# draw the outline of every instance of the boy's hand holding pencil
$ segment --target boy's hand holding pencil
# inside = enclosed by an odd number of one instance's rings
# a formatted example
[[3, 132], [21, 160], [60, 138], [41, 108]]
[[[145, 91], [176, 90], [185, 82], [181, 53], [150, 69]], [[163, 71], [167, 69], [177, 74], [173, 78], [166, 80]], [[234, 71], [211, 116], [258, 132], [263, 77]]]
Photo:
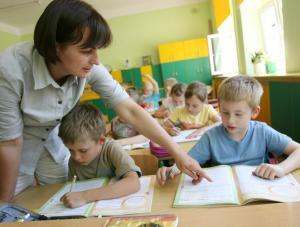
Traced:
[[73, 208], [81, 206], [87, 203], [87, 201], [85, 200], [83, 192], [72, 192], [73, 189], [76, 182], [77, 177], [75, 174], [71, 183], [69, 192], [63, 195], [60, 199], [61, 202], [63, 202], [64, 206], [71, 208]]
[[179, 135], [180, 131], [180, 128], [176, 127], [174, 123], [169, 119], [166, 119], [164, 122], [163, 126], [168, 133], [172, 136], [174, 136]]
[[76, 181], [77, 177], [78, 176], [74, 175], [70, 188], [70, 191], [68, 192], [72, 192], [72, 190]]

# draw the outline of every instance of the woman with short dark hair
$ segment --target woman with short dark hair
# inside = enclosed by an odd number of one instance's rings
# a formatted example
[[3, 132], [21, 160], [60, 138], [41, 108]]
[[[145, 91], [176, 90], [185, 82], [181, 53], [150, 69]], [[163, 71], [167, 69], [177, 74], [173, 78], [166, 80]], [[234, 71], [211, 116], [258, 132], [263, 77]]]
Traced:
[[34, 33], [34, 44], [29, 42], [17, 44], [5, 50], [0, 56], [0, 177], [1, 181], [0, 188], [0, 201], [9, 201], [13, 196], [29, 186], [37, 179], [39, 184], [50, 184], [65, 181], [67, 174], [68, 153], [57, 135], [57, 127], [63, 117], [75, 106], [83, 92], [86, 83], [90, 84], [93, 90], [99, 94], [103, 100], [117, 112], [120, 117], [130, 124], [141, 133], [168, 149], [173, 155], [179, 168], [196, 179], [200, 178], [202, 173], [199, 164], [182, 152], [180, 148], [150, 116], [130, 98], [126, 92], [111, 76], [98, 59], [98, 49], [108, 46], [112, 40], [112, 36], [109, 26], [99, 13], [91, 6], [84, 1], [76, 0], [54, 0], [47, 7], [37, 22]]

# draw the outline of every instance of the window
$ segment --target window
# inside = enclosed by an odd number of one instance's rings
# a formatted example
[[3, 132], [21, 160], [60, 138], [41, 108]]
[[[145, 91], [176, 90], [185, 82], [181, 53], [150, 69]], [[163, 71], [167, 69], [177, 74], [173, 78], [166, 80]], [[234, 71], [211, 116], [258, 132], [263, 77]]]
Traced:
[[285, 72], [285, 59], [283, 39], [283, 30], [279, 21], [281, 17], [275, 12], [282, 12], [281, 7], [280, 10], [276, 11], [275, 6], [272, 2], [271, 4], [269, 4], [261, 10], [260, 15], [261, 24], [264, 44], [265, 50], [270, 60], [276, 64], [277, 70], [279, 72]]
[[262, 51], [266, 53], [267, 57], [267, 63], [274, 63], [277, 73], [285, 73], [285, 58], [283, 38], [282, 15], [282, 0], [244, 0], [240, 5], [241, 21], [243, 37], [244, 43], [243, 42], [245, 55], [246, 71], [247, 74], [253, 74], [253, 66], [251, 62], [251, 55], [258, 51]]
[[233, 33], [218, 33], [220, 34], [216, 34], [208, 35], [208, 42], [210, 61], [211, 71], [212, 75], [229, 74], [239, 73], [238, 72], [238, 66], [236, 46], [235, 37]]

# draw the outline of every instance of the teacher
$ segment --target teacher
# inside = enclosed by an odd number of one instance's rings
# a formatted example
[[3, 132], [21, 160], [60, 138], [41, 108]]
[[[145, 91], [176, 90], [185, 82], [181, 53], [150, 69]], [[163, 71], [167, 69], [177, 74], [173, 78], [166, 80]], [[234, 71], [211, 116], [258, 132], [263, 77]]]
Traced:
[[191, 176], [196, 183], [206, 176], [197, 162], [186, 154], [168, 135], [148, 113], [131, 100], [125, 91], [111, 76], [99, 60], [97, 50], [108, 46], [113, 38], [108, 24], [98, 12], [91, 6], [83, 1], [77, 0], [54, 0], [46, 8], [37, 23], [34, 32], [34, 44], [29, 42], [17, 44], [5, 50], [0, 56], [0, 197], [0, 201], [10, 201], [14, 195], [33, 184], [35, 178], [39, 184], [51, 184], [65, 181], [67, 174], [68, 153], [57, 135], [57, 126], [61, 120], [75, 105], [79, 100], [84, 90], [85, 84], [89, 83], [94, 91], [98, 93], [105, 102], [116, 111], [119, 116], [144, 135], [167, 149], [173, 156], [179, 169]]

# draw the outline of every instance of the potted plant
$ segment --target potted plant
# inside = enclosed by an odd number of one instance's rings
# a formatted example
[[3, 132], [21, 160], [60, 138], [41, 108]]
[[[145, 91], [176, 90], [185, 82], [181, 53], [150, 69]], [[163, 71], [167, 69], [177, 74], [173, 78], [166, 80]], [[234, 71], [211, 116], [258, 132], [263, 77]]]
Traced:
[[258, 51], [251, 55], [251, 61], [253, 64], [254, 68], [254, 72], [257, 76], [258, 75], [266, 74], [266, 56], [263, 51]]

